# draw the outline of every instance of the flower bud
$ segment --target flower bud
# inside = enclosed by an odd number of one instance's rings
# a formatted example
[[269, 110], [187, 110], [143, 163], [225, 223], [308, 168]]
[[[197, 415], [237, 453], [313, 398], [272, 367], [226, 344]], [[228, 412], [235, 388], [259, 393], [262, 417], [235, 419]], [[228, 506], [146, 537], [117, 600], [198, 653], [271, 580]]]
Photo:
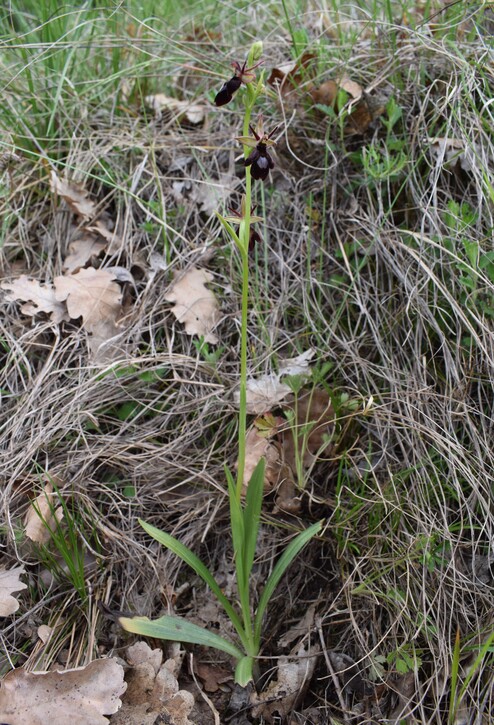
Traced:
[[256, 41], [251, 47], [249, 52], [248, 59], [248, 65], [251, 65], [257, 62], [261, 58], [263, 50], [263, 45], [262, 41]]

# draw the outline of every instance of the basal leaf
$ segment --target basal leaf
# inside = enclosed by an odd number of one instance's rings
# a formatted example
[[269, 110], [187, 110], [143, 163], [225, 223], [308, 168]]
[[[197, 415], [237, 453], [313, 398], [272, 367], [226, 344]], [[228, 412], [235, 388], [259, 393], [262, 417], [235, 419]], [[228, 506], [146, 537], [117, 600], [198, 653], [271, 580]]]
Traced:
[[235, 628], [244, 645], [246, 644], [246, 640], [242, 624], [239, 617], [228, 600], [223, 593], [210, 571], [196, 555], [187, 547], [175, 538], [159, 529], [139, 519], [139, 523], [147, 533], [178, 556], [196, 572], [210, 588], [222, 605]]
[[265, 586], [259, 601], [255, 617], [254, 636], [254, 641], [258, 645], [260, 639], [262, 620], [268, 603], [278, 583], [288, 567], [306, 543], [322, 529], [323, 522], [319, 521], [297, 535], [286, 548], [274, 568]]
[[233, 644], [224, 638], [188, 621], [184, 618], [165, 615], [153, 621], [146, 617], [119, 617], [119, 624], [127, 631], [144, 636], [172, 641], [185, 642], [215, 648], [228, 654], [239, 660], [244, 658], [242, 651]]

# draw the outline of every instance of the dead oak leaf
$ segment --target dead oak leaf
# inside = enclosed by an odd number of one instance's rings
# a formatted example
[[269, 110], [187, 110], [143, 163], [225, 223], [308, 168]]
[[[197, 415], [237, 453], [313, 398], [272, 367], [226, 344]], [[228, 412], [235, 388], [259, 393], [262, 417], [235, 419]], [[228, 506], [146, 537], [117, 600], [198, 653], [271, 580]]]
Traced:
[[121, 310], [121, 303], [122, 295], [120, 286], [115, 282], [116, 274], [105, 269], [95, 269], [91, 267], [86, 269], [81, 269], [77, 274], [65, 276], [59, 276], [54, 279], [55, 293], [57, 301], [66, 302], [69, 315], [73, 320], [82, 316], [84, 328], [89, 331], [97, 330], [102, 322], [115, 321]]
[[62, 506], [56, 507], [54, 500], [55, 495], [53, 491], [53, 485], [49, 483], [45, 485], [43, 491], [31, 504], [27, 512], [25, 520], [25, 534], [31, 540], [37, 543], [46, 544], [50, 539], [50, 533], [54, 531], [58, 523], [63, 517], [63, 510]]
[[66, 257], [63, 264], [63, 269], [71, 273], [76, 272], [88, 262], [94, 258], [97, 258], [106, 247], [107, 243], [96, 239], [93, 235], [88, 235], [69, 244], [69, 253]]
[[[290, 395], [292, 391], [288, 384], [280, 382], [280, 376], [276, 373], [270, 373], [256, 378], [249, 378], [246, 385], [247, 389], [247, 413], [260, 415], [276, 407]], [[238, 405], [240, 398], [239, 392], [235, 391], [234, 396], [235, 401]]]
[[88, 192], [80, 186], [60, 178], [53, 169], [51, 172], [50, 187], [52, 192], [63, 198], [74, 213], [86, 219], [91, 219], [96, 215], [97, 211], [96, 204], [88, 198]]
[[[312, 99], [317, 106], [326, 113], [328, 108], [332, 108], [336, 114], [340, 114], [345, 110], [347, 114], [345, 119], [344, 128], [345, 135], [364, 134], [373, 120], [381, 113], [384, 109], [371, 109], [367, 95], [360, 84], [346, 76], [333, 80], [329, 80], [314, 88], [310, 92]], [[341, 96], [340, 91], [345, 92]]]
[[310, 652], [305, 650], [302, 645], [288, 656], [281, 656], [278, 661], [278, 671], [276, 680], [271, 681], [266, 690], [254, 697], [254, 704], [253, 713], [254, 717], [263, 717], [266, 723], [273, 723], [278, 721], [280, 715], [285, 719], [296, 705], [301, 700], [307, 689], [314, 673], [319, 649], [315, 648]]
[[165, 296], [166, 301], [175, 303], [172, 311], [178, 321], [184, 324], [186, 333], [190, 335], [203, 336], [205, 341], [214, 344], [218, 342], [218, 338], [212, 331], [220, 319], [218, 305], [215, 295], [205, 285], [213, 280], [213, 275], [204, 269], [192, 268], [182, 276], [177, 274], [170, 290]]
[[24, 573], [24, 566], [18, 566], [8, 570], [0, 566], [0, 617], [8, 616], [16, 612], [19, 607], [19, 603], [16, 598], [12, 596], [12, 592], [17, 592], [26, 589], [27, 585], [20, 581], [20, 575]]
[[195, 125], [202, 123], [204, 121], [206, 110], [206, 105], [194, 103], [173, 98], [159, 92], [158, 94], [146, 96], [144, 100], [147, 106], [151, 108], [159, 118], [163, 111], [169, 111], [185, 118], [186, 120]]
[[5, 301], [24, 301], [26, 304], [21, 305], [21, 312], [26, 315], [33, 316], [39, 313], [43, 312], [51, 315], [51, 319], [57, 323], [69, 319], [64, 305], [56, 299], [55, 291], [51, 285], [45, 285], [36, 280], [29, 279], [28, 275], [21, 275], [19, 278], [10, 282], [2, 283], [0, 287], [8, 292], [5, 297]]
[[103, 715], [116, 713], [121, 705], [120, 697], [126, 690], [123, 667], [114, 659], [100, 659], [92, 662], [84, 667], [61, 672], [55, 671], [39, 673], [33, 673], [20, 668], [11, 671], [0, 683], [0, 722], [7, 722], [11, 725], [47, 725], [68, 725], [104, 725], [110, 721]]
[[115, 231], [110, 229], [105, 221], [100, 219], [90, 225], [86, 226], [86, 231], [100, 235], [108, 244], [108, 254], [113, 254], [123, 248], [123, 240]]
[[248, 485], [254, 471], [261, 457], [265, 458], [264, 490], [270, 491], [277, 483], [280, 473], [281, 462], [279, 449], [276, 443], [264, 434], [260, 430], [255, 421], [253, 427], [247, 432], [245, 446], [245, 459], [242, 489], [242, 495], [246, 494]]
[[[309, 468], [321, 456], [329, 456], [333, 449], [332, 438], [335, 427], [335, 414], [329, 394], [323, 388], [315, 387], [310, 391], [304, 392], [299, 395], [296, 401], [285, 406], [292, 409], [292, 424], [280, 433], [284, 460], [295, 472], [297, 457], [301, 459], [304, 468]], [[298, 456], [295, 451], [298, 447]], [[305, 434], [300, 433], [305, 430]]]
[[163, 650], [159, 649], [152, 650], [145, 642], [138, 642], [127, 649], [127, 660], [130, 666], [126, 674], [128, 685], [121, 710], [111, 719], [112, 725], [153, 725], [158, 722], [165, 722], [171, 725], [194, 725], [188, 718], [194, 704], [194, 696], [187, 691], [180, 690], [177, 678], [179, 668], [175, 659], [169, 659], [162, 663]]
[[[292, 392], [292, 388], [281, 379], [291, 376], [299, 376], [310, 377], [311, 371], [309, 363], [315, 353], [314, 349], [310, 348], [303, 353], [293, 358], [280, 361], [279, 371], [266, 374], [257, 378], [248, 378], [247, 383], [247, 413], [260, 415], [279, 406]], [[239, 391], [235, 391], [234, 396], [235, 402], [239, 404], [240, 396]]]

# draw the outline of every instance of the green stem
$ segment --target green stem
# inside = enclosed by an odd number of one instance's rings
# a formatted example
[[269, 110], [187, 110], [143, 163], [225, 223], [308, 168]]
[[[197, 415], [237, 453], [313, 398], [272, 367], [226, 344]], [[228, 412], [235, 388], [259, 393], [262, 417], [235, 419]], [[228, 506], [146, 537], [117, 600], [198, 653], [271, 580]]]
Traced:
[[[241, 341], [240, 360], [240, 394], [239, 417], [238, 463], [236, 492], [237, 500], [240, 501], [244, 477], [246, 448], [246, 429], [247, 407], [246, 395], [247, 385], [247, 345], [249, 286], [249, 264], [248, 253], [251, 221], [250, 216], [252, 197], [252, 183], [250, 167], [246, 167], [245, 188], [245, 215], [239, 231], [239, 235], [242, 246], [241, 251], [242, 275]], [[249, 128], [253, 105], [247, 103], [243, 126], [243, 135], [248, 136]], [[250, 152], [250, 148], [244, 145], [244, 155], [246, 159]]]
[[247, 352], [247, 331], [248, 309], [248, 284], [249, 280], [248, 257], [246, 252], [243, 248], [241, 252], [242, 260], [242, 298], [241, 321], [241, 339], [240, 362], [240, 397], [239, 420], [238, 463], [236, 492], [237, 500], [240, 501], [245, 467], [246, 445], [246, 406]]

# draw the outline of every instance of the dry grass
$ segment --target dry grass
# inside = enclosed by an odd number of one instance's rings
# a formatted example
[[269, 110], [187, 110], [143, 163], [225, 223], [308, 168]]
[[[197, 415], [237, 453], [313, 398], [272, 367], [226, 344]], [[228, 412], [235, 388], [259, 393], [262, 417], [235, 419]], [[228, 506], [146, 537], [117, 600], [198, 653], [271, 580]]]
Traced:
[[[494, 714], [492, 652], [481, 663], [454, 721], [450, 706], [450, 685], [455, 637], [460, 632], [462, 678], [493, 629], [493, 344], [494, 274], [473, 267], [465, 253], [468, 242], [492, 251], [494, 150], [491, 105], [494, 80], [487, 32], [490, 11], [477, 8], [457, 28], [458, 46], [430, 25], [374, 24], [370, 20], [339, 27], [340, 38], [324, 36], [328, 14], [314, 5], [305, 22], [321, 61], [315, 84], [347, 72], [364, 87], [370, 86], [376, 108], [394, 98], [403, 115], [391, 134], [408, 156], [404, 173], [372, 179], [359, 155], [363, 146], [390, 147], [380, 116], [363, 135], [347, 137], [309, 110], [302, 82], [300, 105], [266, 106], [267, 124], [287, 121], [272, 182], [258, 192], [259, 208], [267, 211], [263, 246], [252, 260], [251, 370], [254, 375], [277, 367], [278, 360], [314, 346], [318, 361], [333, 363], [325, 384], [335, 393], [345, 392], [371, 406], [367, 415], [360, 415], [334, 460], [317, 465], [308, 484], [301, 527], [324, 515], [330, 521], [323, 541], [312, 542], [278, 593], [266, 629], [265, 657], [277, 657], [284, 621], [295, 622], [314, 601], [320, 621], [312, 637], [326, 648], [307, 694], [292, 717], [292, 722], [326, 722], [487, 723]], [[17, 304], [4, 305], [1, 323], [2, 367], [1, 453], [4, 565], [25, 562], [30, 588], [17, 615], [2, 630], [3, 664], [45, 667], [56, 661], [74, 665], [125, 645], [127, 639], [98, 611], [97, 602], [154, 616], [168, 606], [200, 616], [202, 590], [171, 554], [150, 543], [137, 524], [138, 516], [175, 535], [198, 552], [228, 584], [231, 571], [223, 465], [235, 463], [236, 419], [233, 395], [238, 378], [239, 268], [213, 214], [200, 209], [211, 190], [231, 186], [224, 204], [237, 203], [234, 135], [239, 132], [236, 113], [209, 110], [205, 127], [196, 128], [143, 114], [138, 92], [129, 101], [85, 107], [85, 116], [60, 106], [60, 133], [42, 145], [48, 158], [83, 183], [116, 224], [125, 245], [103, 263], [131, 269], [136, 283], [127, 291], [128, 330], [120, 342], [126, 355], [110, 365], [96, 365], [88, 356], [84, 334], [77, 321], [60, 326], [21, 315]], [[44, 282], [59, 273], [75, 218], [49, 195], [43, 158], [16, 149], [23, 159], [3, 175], [1, 205], [7, 227], [2, 255], [5, 280], [25, 273]], [[70, 577], [45, 578], [40, 554], [22, 535], [22, 520], [33, 494], [47, 475], [59, 481], [60, 496], [70, 504], [85, 563], [86, 601], [77, 598]], [[223, 350], [216, 363], [206, 363], [174, 318], [164, 297], [173, 270], [204, 263], [213, 272], [224, 318], [217, 330]], [[185, 40], [186, 31], [174, 47], [175, 93], [191, 99], [219, 84], [210, 70], [224, 72], [212, 43]], [[245, 47], [256, 24], [268, 25], [265, 66], [269, 68], [289, 53], [287, 36], [256, 3], [246, 11]], [[151, 58], [140, 81], [147, 90], [161, 90], [155, 69], [166, 63], [152, 33], [132, 40], [135, 56], [124, 59], [137, 77], [141, 51]], [[263, 530], [257, 575], [262, 583], [291, 523], [278, 519]], [[365, 694], [339, 687], [327, 653], [342, 652], [355, 662], [366, 685]], [[41, 653], [36, 643], [36, 625], [59, 622], [59, 636]], [[451, 202], [469, 205], [470, 218], [453, 225]], [[455, 140], [464, 156], [453, 161], [436, 138]], [[152, 254], [161, 256], [162, 269], [151, 269]]]

